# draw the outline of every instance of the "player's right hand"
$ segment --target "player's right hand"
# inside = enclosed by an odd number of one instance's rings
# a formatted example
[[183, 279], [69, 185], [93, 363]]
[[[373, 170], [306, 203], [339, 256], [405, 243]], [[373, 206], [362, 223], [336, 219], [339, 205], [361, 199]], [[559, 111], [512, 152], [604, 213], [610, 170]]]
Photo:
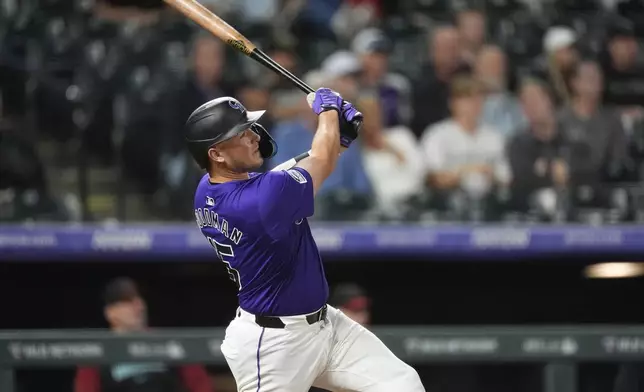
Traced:
[[340, 141], [342, 146], [346, 148], [357, 138], [362, 126], [363, 120], [363, 116], [349, 101], [343, 101], [342, 105], [340, 123]]
[[325, 111], [332, 110], [336, 110], [340, 115], [342, 107], [344, 101], [340, 95], [336, 92], [330, 89], [326, 88], [319, 88], [315, 93], [311, 93], [307, 96], [307, 100], [314, 112], [318, 115]]

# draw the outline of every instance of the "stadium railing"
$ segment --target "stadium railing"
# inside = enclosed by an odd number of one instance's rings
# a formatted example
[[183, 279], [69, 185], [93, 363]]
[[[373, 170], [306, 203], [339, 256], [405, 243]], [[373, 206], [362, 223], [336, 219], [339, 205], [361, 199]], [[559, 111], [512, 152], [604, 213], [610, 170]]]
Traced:
[[[499, 362], [543, 363], [543, 380], [544, 392], [577, 392], [577, 363], [599, 361], [631, 361], [644, 359], [644, 327], [577, 326], [573, 327], [402, 327], [381, 327], [372, 329], [394, 353], [411, 364], [466, 362], [492, 363]], [[31, 367], [55, 368], [65, 366], [142, 362], [225, 364], [220, 348], [224, 333], [224, 329], [163, 329], [140, 334], [116, 335], [104, 330], [22, 331], [0, 333], [0, 391], [15, 392], [14, 373], [16, 368]]]

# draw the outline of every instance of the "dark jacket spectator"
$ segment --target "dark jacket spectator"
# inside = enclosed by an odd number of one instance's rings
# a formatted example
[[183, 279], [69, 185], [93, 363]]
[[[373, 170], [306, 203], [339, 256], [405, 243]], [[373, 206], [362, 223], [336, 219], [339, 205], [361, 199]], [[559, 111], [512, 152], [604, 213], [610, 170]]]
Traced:
[[630, 163], [627, 140], [619, 115], [613, 110], [602, 106], [602, 97], [604, 88], [604, 79], [599, 65], [593, 61], [583, 61], [577, 65], [571, 79], [572, 95], [570, 104], [560, 111], [558, 120], [561, 130], [569, 141], [586, 146], [590, 153], [583, 172], [578, 180], [588, 183], [592, 183], [607, 179], [618, 179]]
[[527, 210], [530, 204], [531, 196], [537, 191], [543, 189], [564, 189], [579, 176], [578, 172], [583, 171], [591, 151], [585, 145], [571, 143], [559, 129], [554, 113], [553, 98], [544, 83], [533, 80], [524, 82], [520, 89], [520, 98], [524, 112], [529, 122], [528, 129], [514, 137], [507, 146], [508, 157], [511, 169], [514, 174], [511, 185], [515, 207], [519, 210]]
[[609, 39], [606, 52], [601, 57], [602, 66], [606, 81], [606, 88], [604, 92], [604, 99], [606, 103], [625, 108], [637, 107], [642, 108], [644, 104], [644, 54], [638, 47], [633, 28], [629, 21], [625, 20], [610, 28]]
[[522, 133], [513, 138], [508, 145], [508, 157], [512, 172], [515, 173], [511, 186], [513, 197], [519, 210], [524, 210], [528, 208], [529, 199], [534, 192], [541, 189], [562, 187], [566, 185], [571, 175], [575, 176], [578, 171], [582, 169], [585, 155], [584, 150], [578, 148], [565, 139], [556, 129], [532, 128], [527, 132]]
[[163, 118], [163, 124], [160, 137], [160, 164], [162, 183], [160, 194], [164, 195], [163, 208], [172, 218], [185, 217], [185, 210], [181, 207], [192, 202], [193, 192], [194, 187], [203, 173], [196, 167], [186, 151], [182, 130], [187, 119], [194, 110], [210, 100], [223, 96], [232, 96], [236, 95], [235, 87], [222, 78], [223, 67], [225, 62], [223, 43], [210, 36], [201, 36], [195, 40], [193, 50], [192, 69], [186, 83], [166, 96], [164, 100], [164, 107], [160, 110], [160, 114]]
[[[203, 366], [193, 365], [172, 366], [161, 363], [125, 363], [115, 364], [110, 367], [81, 367], [77, 369], [74, 385], [74, 392], [213, 392], [212, 382]], [[103, 296], [105, 302], [104, 313], [112, 331], [116, 333], [133, 332], [141, 332], [148, 330], [146, 301], [142, 297], [135, 282], [128, 278], [120, 278], [112, 280], [106, 287]]]
[[461, 55], [458, 32], [453, 26], [435, 28], [433, 34], [431, 44], [432, 62], [424, 66], [421, 74], [421, 78], [413, 83], [414, 88], [412, 100], [412, 108], [413, 116], [411, 124], [412, 130], [419, 138], [428, 126], [450, 117], [449, 98], [449, 87], [453, 77], [457, 73], [464, 72], [470, 70], [461, 61]]

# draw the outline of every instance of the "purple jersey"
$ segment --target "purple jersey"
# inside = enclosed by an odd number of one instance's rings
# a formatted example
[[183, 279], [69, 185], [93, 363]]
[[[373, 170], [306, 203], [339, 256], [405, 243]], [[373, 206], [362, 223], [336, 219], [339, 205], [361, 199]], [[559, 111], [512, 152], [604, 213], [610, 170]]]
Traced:
[[251, 175], [251, 179], [215, 184], [210, 183], [208, 174], [202, 178], [196, 190], [194, 204], [197, 225], [215, 250], [218, 257], [227, 266], [230, 277], [238, 285], [239, 306], [250, 313], [269, 316], [287, 316], [311, 313], [322, 307], [327, 301], [328, 287], [321, 259], [307, 220], [314, 212], [313, 184], [309, 173], [300, 167], [287, 170]]

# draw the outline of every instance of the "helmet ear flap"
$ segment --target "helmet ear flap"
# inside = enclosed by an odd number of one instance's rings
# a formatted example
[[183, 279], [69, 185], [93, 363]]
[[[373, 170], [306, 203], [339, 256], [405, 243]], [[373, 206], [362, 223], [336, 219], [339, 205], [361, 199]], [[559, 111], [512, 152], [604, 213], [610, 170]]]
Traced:
[[268, 159], [273, 157], [277, 153], [278, 149], [276, 142], [262, 125], [257, 123], [253, 123], [250, 127], [254, 132], [260, 136], [259, 146], [259, 150], [261, 155], [264, 159]]

